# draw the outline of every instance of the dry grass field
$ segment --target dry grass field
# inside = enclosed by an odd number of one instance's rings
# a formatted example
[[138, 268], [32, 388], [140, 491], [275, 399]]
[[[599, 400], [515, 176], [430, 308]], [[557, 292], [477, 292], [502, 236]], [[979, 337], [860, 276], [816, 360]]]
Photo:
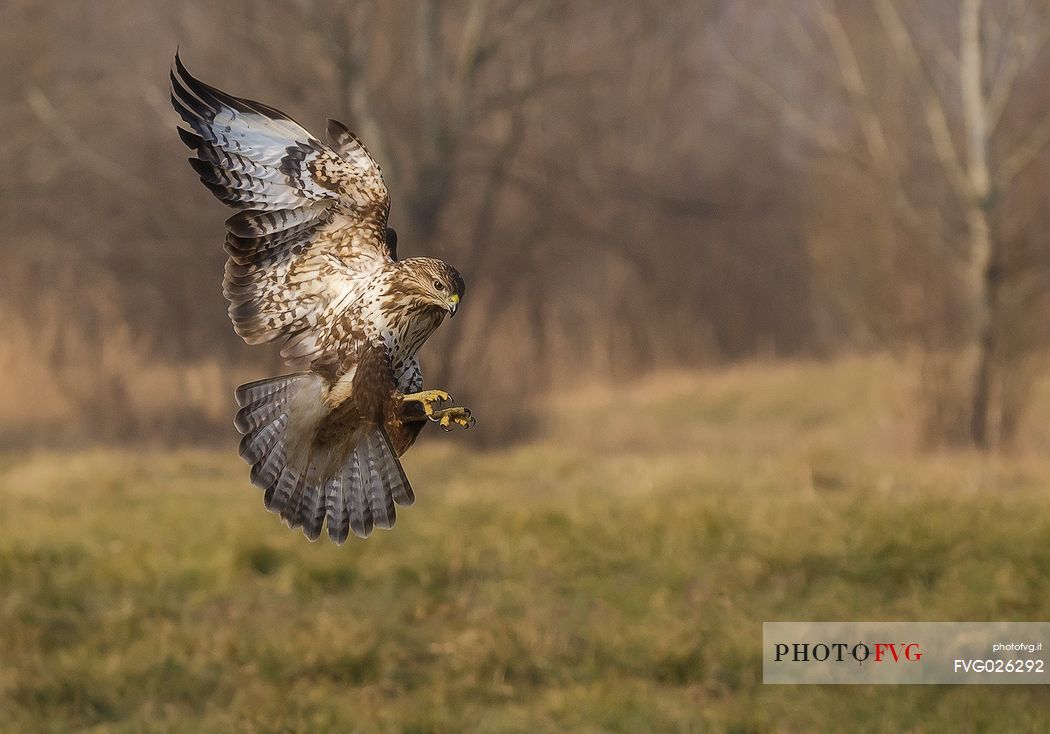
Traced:
[[[0, 455], [0, 732], [288, 732], [575, 732], [1050, 731], [1050, 694], [1041, 687], [777, 687], [761, 685], [761, 622], [799, 619], [1050, 620], [1050, 459], [1038, 430], [1015, 456], [987, 458], [967, 453], [917, 454], [910, 371], [876, 358], [780, 366], [748, 366], [698, 375], [668, 375], [626, 388], [590, 388], [553, 404], [536, 441], [497, 451], [474, 450], [469, 434], [423, 442], [405, 460], [419, 500], [400, 514], [397, 529], [340, 548], [290, 532], [265, 511], [229, 441], [213, 450], [92, 450]], [[1034, 427], [1050, 412], [1045, 392], [1029, 417]]]

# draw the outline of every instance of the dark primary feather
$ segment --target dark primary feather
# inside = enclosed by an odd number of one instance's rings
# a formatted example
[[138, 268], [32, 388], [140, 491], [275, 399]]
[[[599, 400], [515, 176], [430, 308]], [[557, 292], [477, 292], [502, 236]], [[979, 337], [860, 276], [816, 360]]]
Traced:
[[172, 101], [176, 110], [194, 132], [182, 131], [180, 135], [186, 145], [196, 151], [199, 162], [192, 165], [219, 197], [228, 196], [232, 205], [268, 210], [293, 208], [302, 204], [324, 200], [352, 211], [380, 214], [384, 224], [389, 197], [378, 165], [357, 138], [340, 123], [330, 120], [328, 128], [334, 147], [323, 144], [287, 115], [279, 110], [256, 101], [233, 96], [193, 78], [177, 55], [171, 73]]

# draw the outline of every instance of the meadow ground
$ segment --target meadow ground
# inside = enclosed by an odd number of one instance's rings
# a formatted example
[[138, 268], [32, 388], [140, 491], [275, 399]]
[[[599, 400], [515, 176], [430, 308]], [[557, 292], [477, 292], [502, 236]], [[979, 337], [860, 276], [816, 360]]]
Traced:
[[469, 435], [422, 443], [405, 460], [419, 500], [399, 513], [398, 529], [341, 547], [309, 543], [265, 512], [230, 443], [213, 451], [106, 450], [3, 455], [0, 459], [0, 732], [139, 731], [581, 732], [1050, 731], [1050, 691], [1038, 686], [795, 687], [761, 685], [761, 621], [809, 619], [1050, 620], [1050, 459], [1033, 450], [991, 460], [967, 453], [916, 454], [909, 373], [888, 360], [858, 359], [834, 363], [742, 367], [710, 374], [666, 376], [621, 390], [591, 388], [557, 404], [535, 442], [487, 453], [469, 448]]

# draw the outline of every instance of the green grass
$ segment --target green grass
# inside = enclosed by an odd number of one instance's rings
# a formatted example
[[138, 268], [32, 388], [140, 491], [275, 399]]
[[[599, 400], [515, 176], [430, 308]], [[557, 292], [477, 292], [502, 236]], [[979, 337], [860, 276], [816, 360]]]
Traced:
[[443, 442], [425, 440], [406, 460], [419, 501], [399, 514], [398, 529], [344, 545], [310, 544], [267, 513], [230, 446], [213, 452], [101, 451], [0, 458], [0, 732], [139, 731], [581, 732], [1050, 731], [1050, 694], [1042, 687], [801, 687], [761, 685], [761, 622], [811, 619], [1050, 620], [1050, 463], [1033, 455], [991, 460], [968, 454], [915, 455], [905, 447], [908, 397], [882, 361], [859, 362], [743, 370], [579, 395], [556, 411], [542, 440], [496, 453], [469, 450], [466, 436]]

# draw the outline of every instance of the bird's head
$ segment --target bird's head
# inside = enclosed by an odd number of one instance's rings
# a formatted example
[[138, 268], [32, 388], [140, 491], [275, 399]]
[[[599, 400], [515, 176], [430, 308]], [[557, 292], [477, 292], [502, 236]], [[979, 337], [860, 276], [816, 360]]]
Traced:
[[465, 286], [462, 278], [456, 269], [443, 261], [431, 258], [409, 258], [399, 262], [402, 277], [401, 286], [406, 294], [417, 304], [427, 307], [446, 311], [453, 317], [461, 302]]

